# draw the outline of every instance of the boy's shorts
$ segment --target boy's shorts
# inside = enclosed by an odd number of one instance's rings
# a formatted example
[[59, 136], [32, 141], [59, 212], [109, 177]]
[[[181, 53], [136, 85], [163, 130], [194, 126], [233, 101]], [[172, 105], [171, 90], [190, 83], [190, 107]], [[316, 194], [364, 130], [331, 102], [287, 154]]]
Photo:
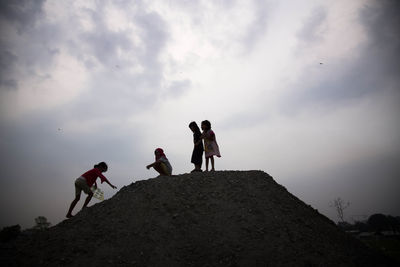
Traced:
[[91, 193], [91, 190], [87, 183], [85, 178], [84, 177], [80, 177], [75, 180], [75, 192], [76, 196], [80, 197], [81, 193], [81, 191], [83, 191], [87, 194]]

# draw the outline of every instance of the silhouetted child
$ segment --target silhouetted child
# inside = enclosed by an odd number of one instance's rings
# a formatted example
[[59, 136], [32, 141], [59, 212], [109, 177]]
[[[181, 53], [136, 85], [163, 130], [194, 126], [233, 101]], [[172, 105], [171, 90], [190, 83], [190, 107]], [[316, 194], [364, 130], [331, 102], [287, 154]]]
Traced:
[[206, 162], [206, 171], [208, 171], [209, 160], [211, 159], [211, 171], [215, 171], [214, 164], [214, 156], [221, 157], [218, 145], [216, 141], [215, 133], [211, 130], [211, 123], [207, 120], [205, 120], [201, 123], [201, 127], [203, 131], [202, 137], [204, 140], [204, 147]]
[[164, 153], [163, 149], [159, 148], [157, 148], [154, 153], [155, 153], [155, 162], [146, 166], [147, 169], [150, 169], [152, 167], [161, 175], [170, 176], [172, 173], [172, 167], [169, 161]]
[[99, 176], [102, 184], [105, 181], [114, 189], [118, 188], [116, 186], [112, 185], [102, 173], [107, 171], [108, 167], [105, 162], [101, 162], [93, 167], [94, 168], [86, 172], [79, 177], [75, 181], [75, 198], [72, 202], [68, 211], [66, 217], [69, 218], [73, 217], [72, 211], [77, 203], [80, 199], [81, 191], [84, 191], [88, 195], [83, 205], [82, 209], [86, 207], [90, 201], [94, 193], [90, 190], [94, 183], [97, 189], [97, 185], [96, 180]]
[[202, 134], [197, 124], [194, 121], [189, 124], [189, 128], [193, 131], [193, 136], [194, 146], [191, 159], [191, 163], [195, 164], [195, 169], [191, 171], [194, 172], [201, 172], [202, 158], [204, 149], [201, 137], [203, 135]]

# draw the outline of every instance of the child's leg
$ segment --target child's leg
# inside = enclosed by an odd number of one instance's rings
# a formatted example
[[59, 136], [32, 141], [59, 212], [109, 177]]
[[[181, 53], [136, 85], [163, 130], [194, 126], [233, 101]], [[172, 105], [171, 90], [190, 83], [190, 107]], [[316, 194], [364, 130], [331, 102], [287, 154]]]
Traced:
[[72, 211], [76, 205], [77, 203], [80, 199], [80, 195], [76, 195], [75, 199], [72, 201], [70, 207], [66, 216], [68, 218], [69, 218], [73, 217], [72, 212]]
[[88, 193], [88, 195], [82, 208], [82, 209], [86, 208], [91, 199], [93, 195], [93, 192], [89, 192], [91, 193]]
[[167, 170], [165, 164], [160, 163], [155, 165], [154, 164], [154, 169], [161, 175], [165, 175], [169, 176], [170, 175]]
[[70, 207], [66, 216], [68, 218], [69, 218], [73, 217], [72, 212], [77, 203], [80, 199], [81, 192], [82, 190], [81, 185], [81, 181], [78, 179], [76, 179], [75, 182], [75, 199], [71, 202]]
[[215, 157], [211, 156], [211, 171], [215, 171], [214, 164], [214, 158]]
[[207, 156], [206, 161], [206, 171], [208, 171], [209, 162], [209, 158]]
[[190, 171], [193, 172], [201, 172], [202, 170], [201, 169], [201, 165], [199, 164], [194, 164], [195, 166], [194, 170]]

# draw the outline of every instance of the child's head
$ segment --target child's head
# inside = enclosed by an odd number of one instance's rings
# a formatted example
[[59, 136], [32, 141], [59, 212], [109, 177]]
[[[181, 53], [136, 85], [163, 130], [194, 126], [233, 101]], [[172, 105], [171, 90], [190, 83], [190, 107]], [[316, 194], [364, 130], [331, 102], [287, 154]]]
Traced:
[[189, 127], [192, 131], [193, 133], [200, 132], [200, 130], [196, 122], [194, 121], [192, 121], [189, 125]]
[[164, 152], [162, 148], [156, 148], [154, 152], [156, 159], [158, 159], [163, 156], [165, 156]]
[[94, 164], [94, 168], [96, 168], [100, 169], [101, 172], [106, 172], [108, 169], [108, 167], [106, 163], [105, 162], [101, 162], [99, 163], [95, 165]]
[[206, 131], [211, 129], [211, 124], [208, 120], [204, 120], [203, 122], [202, 120], [201, 127], [203, 131]]

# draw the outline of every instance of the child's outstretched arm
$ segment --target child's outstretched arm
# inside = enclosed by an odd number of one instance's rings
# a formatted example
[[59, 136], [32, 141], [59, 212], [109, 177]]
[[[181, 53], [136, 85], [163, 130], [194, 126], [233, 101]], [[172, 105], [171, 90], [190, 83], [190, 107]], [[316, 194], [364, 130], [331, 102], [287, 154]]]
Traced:
[[106, 179], [106, 184], [107, 182], [110, 186], [111, 187], [114, 189], [118, 188], [112, 184], [107, 180]]
[[149, 169], [155, 165], [155, 161], [154, 163], [147, 165], [146, 168]]
[[116, 189], [116, 186], [112, 185], [105, 176], [100, 173], [99, 176], [101, 180], [101, 183], [105, 182], [109, 184], [113, 189]]
[[146, 166], [147, 169], [151, 169], [150, 168], [155, 166], [156, 164], [160, 162], [160, 160], [158, 160]]

